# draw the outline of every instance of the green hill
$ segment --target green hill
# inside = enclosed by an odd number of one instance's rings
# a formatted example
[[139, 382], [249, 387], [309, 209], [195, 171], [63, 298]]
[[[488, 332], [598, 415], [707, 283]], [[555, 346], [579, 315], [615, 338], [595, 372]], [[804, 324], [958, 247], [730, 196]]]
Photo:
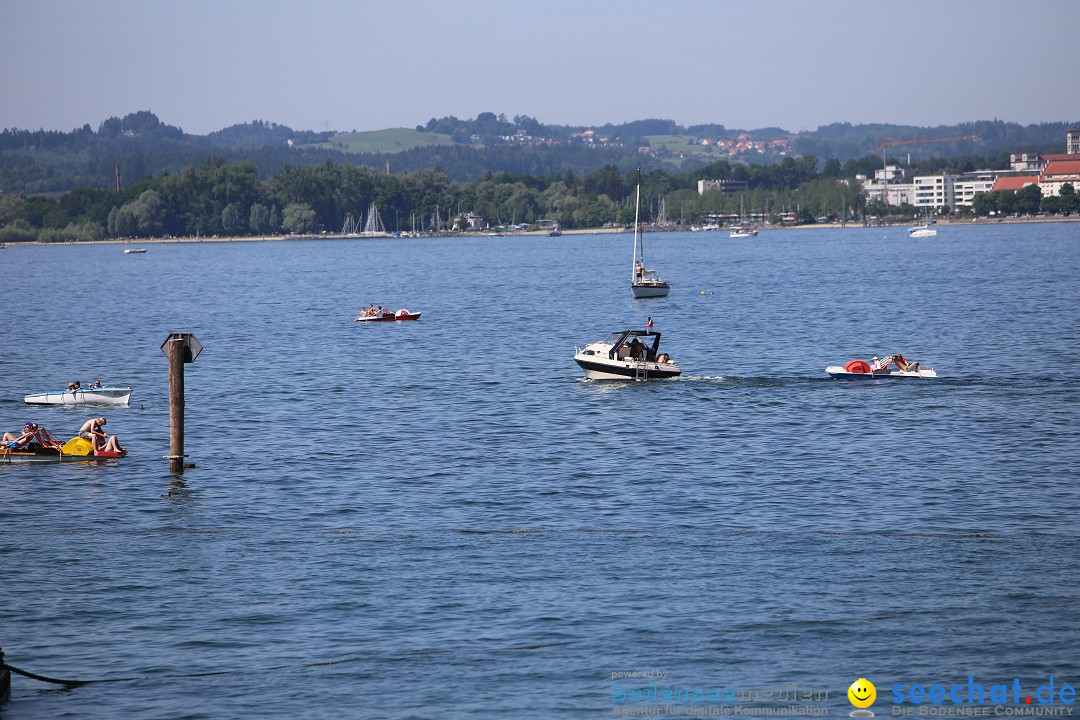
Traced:
[[341, 133], [331, 136], [327, 141], [303, 146], [301, 147], [335, 150], [352, 153], [382, 153], [391, 154], [426, 146], [450, 146], [454, 144], [449, 135], [421, 132], [406, 128], [395, 128], [376, 131]]

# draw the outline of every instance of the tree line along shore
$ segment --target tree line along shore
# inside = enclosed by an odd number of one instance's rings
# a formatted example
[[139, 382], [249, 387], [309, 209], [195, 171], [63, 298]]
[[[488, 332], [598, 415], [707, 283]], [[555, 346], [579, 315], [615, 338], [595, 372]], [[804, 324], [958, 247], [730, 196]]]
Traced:
[[[570, 172], [548, 177], [492, 174], [470, 183], [453, 183], [438, 169], [392, 175], [363, 167], [330, 163], [314, 166], [289, 166], [266, 181], [260, 179], [252, 163], [229, 163], [217, 156], [177, 173], [143, 179], [122, 190], [76, 189], [57, 198], [0, 194], [0, 242], [71, 242], [138, 237], [272, 237], [279, 235], [325, 235], [354, 233], [376, 212], [387, 232], [420, 233], [451, 231], [485, 234], [523, 228], [558, 226], [563, 232], [628, 227], [634, 220], [634, 191], [640, 176], [642, 224], [690, 228], [736, 222], [745, 217], [770, 226], [830, 224], [902, 224], [921, 219], [921, 211], [909, 205], [889, 206], [869, 198], [854, 174], [868, 163], [825, 161], [809, 156], [765, 166], [734, 165], [724, 161], [700, 170], [675, 175], [659, 169], [642, 174], [605, 166], [581, 175]], [[1053, 211], [1067, 217], [1080, 208], [1073, 191], [1056, 198], [1040, 198], [1035, 187], [1016, 193], [993, 193], [992, 203], [983, 198], [960, 216], [938, 208], [939, 221], [990, 215], [1036, 214], [1056, 202]], [[729, 180], [739, 191], [715, 190], [699, 192], [697, 182], [703, 178]]]

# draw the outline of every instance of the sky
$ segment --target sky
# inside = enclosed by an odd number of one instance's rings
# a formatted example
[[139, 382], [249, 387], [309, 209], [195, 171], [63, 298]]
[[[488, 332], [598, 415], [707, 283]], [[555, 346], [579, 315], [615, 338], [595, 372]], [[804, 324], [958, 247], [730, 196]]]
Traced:
[[994, 119], [1021, 123], [1080, 122], [1080, 91], [1075, 84], [1080, 49], [1073, 39], [1080, 24], [1080, 0], [564, 0], [530, 2], [473, 0], [180, 0], [0, 0], [0, 128], [69, 130], [147, 109], [165, 123], [198, 135], [261, 119], [301, 130], [373, 130], [420, 125], [435, 117], [473, 118], [483, 112], [530, 116], [546, 124], [586, 126], [662, 117], [684, 126], [707, 123], [742, 129], [780, 127], [795, 133], [835, 122], [904, 124], [925, 127]]

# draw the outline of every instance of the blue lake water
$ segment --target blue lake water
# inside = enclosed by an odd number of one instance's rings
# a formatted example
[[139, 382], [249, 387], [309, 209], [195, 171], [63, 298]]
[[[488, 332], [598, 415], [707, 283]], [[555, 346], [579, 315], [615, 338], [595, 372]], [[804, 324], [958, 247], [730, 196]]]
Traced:
[[[130, 408], [101, 411], [131, 455], [105, 464], [0, 466], [0, 643], [11, 665], [56, 678], [115, 680], [66, 690], [16, 676], [1, 718], [590, 718], [669, 708], [688, 716], [735, 705], [722, 702], [647, 703], [649, 687], [732, 688], [760, 693], [747, 706], [781, 709], [791, 703], [760, 699], [770, 687], [826, 690], [829, 715], [848, 716], [847, 687], [862, 676], [878, 685], [877, 715], [890, 715], [893, 685], [1020, 682], [1029, 696], [1044, 683], [1080, 685], [1080, 445], [1077, 438], [1080, 390], [1074, 359], [1080, 343], [1080, 224], [943, 226], [936, 239], [908, 240], [902, 228], [768, 232], [740, 241], [715, 232], [647, 235], [647, 258], [674, 287], [666, 299], [631, 299], [631, 235], [153, 244], [145, 255], [124, 255], [118, 245], [16, 247], [0, 252], [0, 428], [13, 431], [31, 419], [68, 438], [97, 410], [24, 406], [21, 396], [95, 378], [135, 387]], [[678, 380], [628, 384], [585, 381], [572, 359], [574, 347], [643, 323], [649, 314], [685, 375]], [[168, 369], [159, 347], [170, 332], [194, 332], [206, 349], [186, 370], [186, 449], [194, 466], [179, 481], [169, 471]], [[824, 366], [894, 352], [936, 368], [938, 380], [849, 382], [829, 379]], [[363, 324], [350, 321], [369, 302], [423, 312], [419, 322]]]

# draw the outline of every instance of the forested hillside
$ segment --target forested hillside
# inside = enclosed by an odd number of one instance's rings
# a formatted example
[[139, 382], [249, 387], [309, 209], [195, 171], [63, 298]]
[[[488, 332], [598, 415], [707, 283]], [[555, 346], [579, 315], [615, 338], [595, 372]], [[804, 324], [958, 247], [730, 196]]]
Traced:
[[12, 129], [0, 131], [0, 192], [32, 195], [65, 192], [79, 188], [114, 188], [118, 164], [124, 187], [145, 178], [180, 172], [213, 156], [252, 164], [259, 179], [267, 180], [291, 165], [318, 165], [328, 161], [385, 170], [388, 161], [394, 173], [438, 169], [454, 182], [471, 182], [489, 173], [547, 176], [571, 171], [580, 174], [608, 165], [625, 172], [638, 168], [676, 173], [691, 171], [719, 161], [750, 165], [773, 164], [786, 157], [815, 156], [820, 162], [881, 156], [882, 141], [977, 136], [979, 140], [895, 146], [888, 156], [924, 160], [969, 156], [975, 162], [1001, 163], [1010, 151], [1062, 152], [1067, 122], [1025, 126], [993, 120], [930, 128], [890, 125], [851, 125], [843, 122], [795, 134], [776, 127], [750, 130], [730, 129], [718, 124], [682, 127], [670, 120], [654, 119], [594, 127], [548, 126], [533, 118], [482, 113], [474, 119], [433, 118], [411, 132], [439, 137], [438, 144], [413, 143], [401, 152], [353, 152], [346, 133], [302, 131], [260, 120], [232, 126], [205, 136], [191, 135], [160, 121], [153, 113], [145, 111], [103, 121], [96, 130], [87, 124], [70, 132]]

